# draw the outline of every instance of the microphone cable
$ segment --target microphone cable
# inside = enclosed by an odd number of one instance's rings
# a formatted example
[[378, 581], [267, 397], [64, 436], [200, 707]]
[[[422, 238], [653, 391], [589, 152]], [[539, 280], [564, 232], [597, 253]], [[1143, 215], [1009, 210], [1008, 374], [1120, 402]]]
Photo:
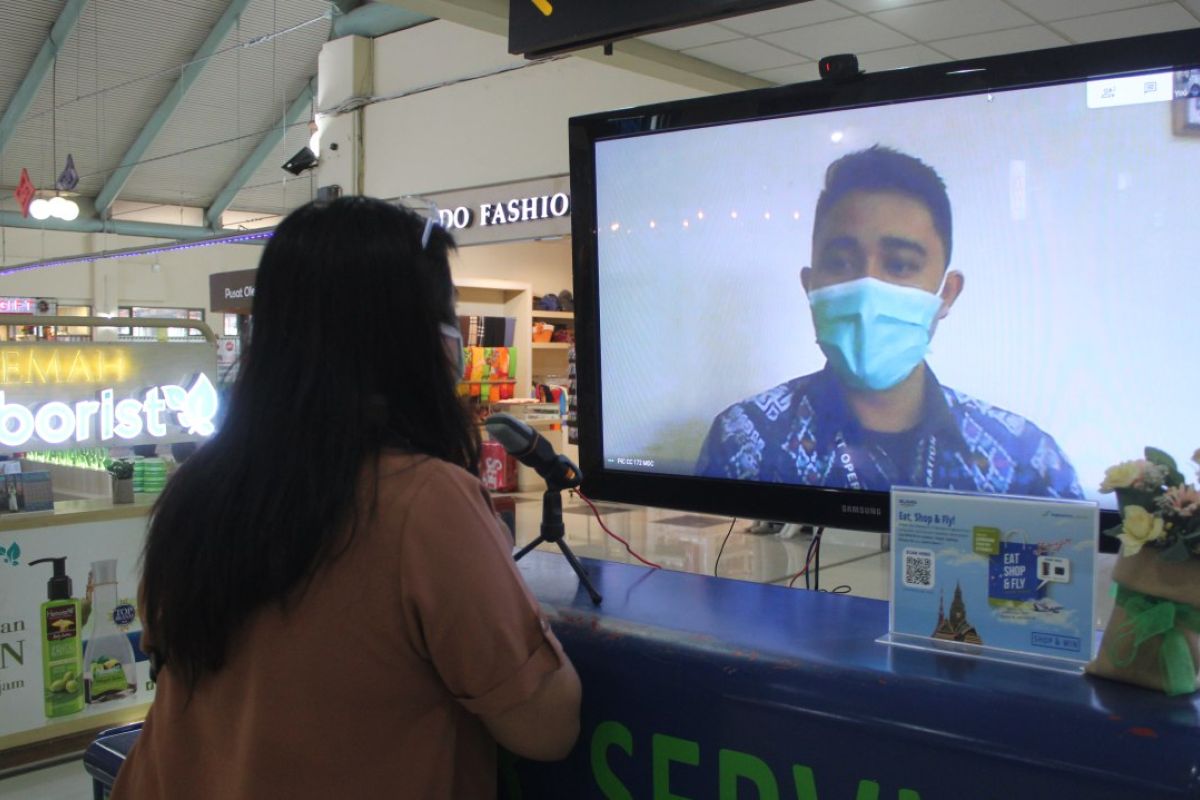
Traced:
[[573, 488], [569, 490], [571, 494], [577, 496], [585, 502], [591, 509], [601, 527], [605, 533], [622, 544], [628, 553], [642, 563], [655, 569], [662, 569], [661, 565], [648, 560], [644, 558], [633, 550], [627, 541], [610, 530], [605, 524], [598, 509], [595, 505], [589, 498], [585, 496], [579, 488]]
[[714, 564], [713, 576], [718, 578], [718, 569], [721, 556], [729, 539], [735, 524], [738, 518], [734, 517], [731, 521], [729, 528], [723, 540]]

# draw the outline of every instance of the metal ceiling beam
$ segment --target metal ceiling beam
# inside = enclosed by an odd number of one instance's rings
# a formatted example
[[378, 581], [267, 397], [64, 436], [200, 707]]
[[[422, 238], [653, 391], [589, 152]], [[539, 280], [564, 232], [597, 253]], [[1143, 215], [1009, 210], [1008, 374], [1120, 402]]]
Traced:
[[[22, 228], [79, 233], [109, 233], [117, 235], [138, 236], [166, 239], [194, 240], [212, 237], [223, 232], [200, 226], [179, 225], [123, 220], [108, 220], [80, 217], [70, 222], [53, 218], [41, 221], [22, 216], [18, 211], [0, 211], [0, 227]], [[245, 232], [229, 230], [228, 233]]]
[[432, 18], [392, 4], [375, 2], [334, 17], [330, 33], [330, 39], [351, 35], [365, 36], [373, 38], [434, 20]]
[[102, 217], [107, 215], [140, 160], [166, 125], [172, 115], [182, 102], [186, 94], [208, 65], [209, 60], [216, 54], [222, 42], [235, 27], [239, 18], [251, 0], [232, 0], [198, 50], [181, 70], [179, 79], [153, 113], [133, 143], [123, 157], [118, 168], [111, 174], [97, 196], [95, 203], [97, 213]]
[[[606, 55], [600, 47], [575, 52], [575, 56], [713, 94], [768, 87], [776, 84], [637, 39], [614, 42], [612, 55]], [[415, 12], [502, 36], [508, 39], [508, 0], [379, 0]]]
[[208, 224], [214, 228], [219, 227], [222, 215], [251, 176], [265, 161], [277, 145], [283, 141], [288, 128], [297, 123], [310, 108], [315, 92], [315, 78], [312, 78], [289, 106], [282, 120], [263, 137], [250, 155], [245, 159], [219, 193], [205, 213]]
[[31, 105], [45, 78], [52, 68], [59, 52], [79, 19], [88, 0], [68, 0], [61, 11], [22, 82], [13, 96], [0, 119], [0, 154], [4, 151]]

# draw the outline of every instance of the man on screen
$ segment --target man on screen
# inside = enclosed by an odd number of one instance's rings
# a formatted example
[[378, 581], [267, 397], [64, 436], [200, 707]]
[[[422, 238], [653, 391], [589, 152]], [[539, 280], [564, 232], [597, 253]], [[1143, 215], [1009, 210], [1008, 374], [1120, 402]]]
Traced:
[[952, 242], [951, 208], [944, 182], [933, 169], [916, 158], [878, 146], [842, 157], [829, 166], [814, 217], [811, 266], [802, 269], [801, 280], [808, 297], [818, 344], [828, 360], [823, 370], [790, 381], [729, 407], [712, 422], [695, 470], [701, 476], [883, 491], [896, 484], [985, 492], [1075, 498], [1084, 497], [1073, 469], [1052, 438], [1027, 420], [941, 385], [924, 360], [931, 336], [963, 290], [965, 276], [949, 269]]

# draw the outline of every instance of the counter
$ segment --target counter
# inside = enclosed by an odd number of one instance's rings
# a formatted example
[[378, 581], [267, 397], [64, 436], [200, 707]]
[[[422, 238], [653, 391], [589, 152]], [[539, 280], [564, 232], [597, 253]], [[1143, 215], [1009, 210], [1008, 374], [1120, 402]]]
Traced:
[[887, 627], [886, 602], [583, 559], [604, 601], [594, 608], [561, 555], [535, 551], [519, 564], [579, 671], [585, 691], [581, 740], [566, 762], [549, 765], [521, 762], [507, 766], [502, 783], [527, 798], [880, 798], [939, 800], [1088, 797], [1138, 799], [1200, 797], [1200, 700], [1165, 696], [1092, 678], [877, 644]]
[[[700, 800], [706, 798], [906, 800], [1059, 800], [1070, 797], [1152, 800], [1200, 796], [1200, 700], [1167, 696], [1095, 679], [923, 651], [892, 648], [874, 641], [888, 628], [885, 602], [582, 559], [604, 600], [595, 608], [559, 554], [535, 551], [518, 563], [581, 675], [584, 689], [581, 738], [566, 761], [548, 764], [501, 758], [501, 798]], [[100, 787], [110, 784], [137, 732], [127, 731], [94, 742], [85, 761]]]

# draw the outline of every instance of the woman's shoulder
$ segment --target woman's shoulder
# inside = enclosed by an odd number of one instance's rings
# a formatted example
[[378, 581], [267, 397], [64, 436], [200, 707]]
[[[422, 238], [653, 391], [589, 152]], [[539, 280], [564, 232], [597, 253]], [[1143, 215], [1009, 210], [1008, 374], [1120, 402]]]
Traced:
[[478, 477], [459, 466], [429, 455], [406, 453], [398, 451], [384, 451], [380, 456], [377, 477], [378, 488], [381, 493], [394, 494], [409, 494], [428, 502], [438, 502], [452, 499], [483, 498], [482, 484]]

